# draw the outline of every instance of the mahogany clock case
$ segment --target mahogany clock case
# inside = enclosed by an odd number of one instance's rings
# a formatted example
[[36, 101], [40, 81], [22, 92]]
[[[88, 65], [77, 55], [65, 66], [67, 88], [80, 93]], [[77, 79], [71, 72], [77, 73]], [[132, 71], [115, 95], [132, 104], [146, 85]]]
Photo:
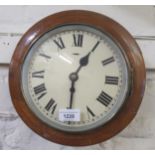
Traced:
[[[51, 15], [43, 19], [30, 28], [23, 36], [19, 42], [15, 50], [10, 64], [9, 75], [9, 80], [10, 92], [13, 103], [16, 110], [25, 123], [34, 131], [43, 137], [54, 142], [66, 145], [77, 146], [91, 145], [102, 142], [112, 137], [118, 133], [126, 127], [131, 121], [135, 116], [141, 103], [142, 98], [144, 93], [145, 85], [145, 70], [144, 61], [140, 49], [135, 41], [131, 35], [119, 24], [110, 18], [98, 13], [88, 11], [76, 10], [71, 10], [58, 13]], [[25, 58], [33, 44], [43, 35], [49, 31], [57, 27], [71, 24], [75, 24], [88, 25], [100, 30], [101, 31], [111, 37], [124, 52], [127, 62], [130, 67], [132, 77], [131, 88], [130, 93], [118, 113], [108, 122], [104, 125], [96, 129], [85, 132], [73, 133], [60, 131], [49, 126], [36, 117], [34, 113], [31, 111], [27, 105], [21, 90], [21, 69]]]

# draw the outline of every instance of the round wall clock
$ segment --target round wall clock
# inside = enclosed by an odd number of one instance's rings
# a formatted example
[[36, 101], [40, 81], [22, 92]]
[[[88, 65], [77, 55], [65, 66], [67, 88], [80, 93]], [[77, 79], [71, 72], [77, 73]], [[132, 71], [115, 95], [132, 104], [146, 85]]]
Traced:
[[106, 16], [94, 12], [77, 10], [75, 11], [65, 11], [47, 17], [40, 21], [29, 29], [23, 36], [19, 42], [14, 52], [10, 66], [9, 81], [11, 97], [14, 105], [18, 113], [25, 123], [34, 131], [43, 137], [54, 142], [66, 145], [79, 146], [96, 144], [106, 140], [114, 136], [126, 127], [136, 114], [141, 102], [143, 96], [145, 85], [145, 68], [143, 59], [139, 48], [132, 36], [119, 24]]

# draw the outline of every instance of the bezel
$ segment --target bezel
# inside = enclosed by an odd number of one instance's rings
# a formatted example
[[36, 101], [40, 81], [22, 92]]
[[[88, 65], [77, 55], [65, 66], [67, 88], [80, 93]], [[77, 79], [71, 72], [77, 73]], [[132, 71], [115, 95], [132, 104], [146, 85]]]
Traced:
[[[85, 145], [89, 145], [101, 142], [113, 136], [125, 128], [134, 117], [140, 105], [144, 91], [145, 85], [145, 70], [144, 61], [140, 50], [138, 46], [130, 34], [120, 25], [111, 19], [103, 15], [89, 11], [73, 10], [58, 13], [47, 17], [40, 21], [27, 31], [21, 39], [16, 48], [11, 61], [9, 73], [9, 81], [10, 91], [13, 103], [19, 115], [30, 128], [43, 137], [55, 142], [66, 145], [72, 145], [76, 146]], [[21, 77], [22, 65], [29, 50], [31, 48], [35, 41], [39, 39], [42, 35], [51, 30], [62, 25], [67, 25], [69, 24], [76, 24], [89, 25], [95, 28], [107, 33], [117, 44], [124, 52], [124, 55], [129, 68], [129, 72], [131, 73], [131, 81], [130, 93], [127, 97], [123, 105], [117, 114], [109, 121], [104, 125], [100, 127], [90, 131], [77, 133], [67, 132], [60, 131], [52, 128], [38, 118], [36, 116], [30, 109], [27, 105], [22, 92], [21, 85]]]
[[[97, 128], [103, 125], [115, 116], [115, 115], [121, 107], [125, 100], [128, 93], [129, 85], [130, 81], [129, 77], [130, 75], [129, 68], [127, 65], [126, 60], [123, 60], [122, 59], [124, 59], [124, 55], [119, 47], [117, 47], [113, 41], [106, 35], [102, 32], [98, 31], [93, 28], [89, 26], [83, 25], [79, 25], [75, 24], [77, 25], [64, 25], [60, 27], [51, 30], [47, 33], [38, 39], [29, 50], [29, 52], [26, 57], [23, 63], [21, 71], [21, 87], [23, 95], [25, 99], [28, 104], [27, 104], [34, 114], [45, 123], [52, 127], [65, 132], [85, 132], [92, 129]], [[117, 99], [115, 104], [108, 113], [104, 117], [97, 120], [93, 123], [90, 122], [84, 125], [84, 122], [82, 122], [81, 122], [81, 126], [72, 126], [70, 125], [68, 126], [58, 121], [57, 120], [57, 124], [54, 120], [50, 120], [49, 117], [46, 117], [42, 114], [40, 112], [33, 102], [30, 95], [28, 86], [28, 82], [27, 77], [30, 64], [30, 60], [31, 62], [34, 58], [32, 56], [37, 54], [37, 47], [48, 39], [56, 35], [65, 34], [67, 30], [68, 31], [72, 31], [76, 30], [80, 30], [81, 32], [90, 33], [91, 36], [93, 32], [98, 38], [103, 39], [102, 41], [107, 43], [105, 44], [109, 44], [111, 43], [113, 54], [117, 57], [121, 57], [121, 62], [122, 67], [124, 72], [120, 75], [126, 78], [122, 81], [122, 84], [124, 88], [119, 88], [122, 89], [118, 91], [116, 95]], [[119, 95], [122, 94], [123, 98]], [[117, 56], [115, 52], [119, 54]], [[112, 101], [115, 102], [115, 100]], [[127, 80], [127, 85], [126, 83]], [[83, 127], [82, 124], [82, 123], [83, 123]]]

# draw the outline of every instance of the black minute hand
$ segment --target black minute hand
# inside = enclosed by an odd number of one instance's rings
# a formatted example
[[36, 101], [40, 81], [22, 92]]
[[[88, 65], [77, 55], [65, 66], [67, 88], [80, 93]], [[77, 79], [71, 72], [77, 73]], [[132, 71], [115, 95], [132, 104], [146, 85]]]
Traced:
[[78, 77], [77, 73], [71, 73], [69, 77], [69, 78], [71, 81], [70, 95], [69, 109], [72, 109], [73, 99], [73, 98], [75, 91], [75, 83], [78, 79]]
[[73, 97], [75, 90], [74, 86], [75, 82], [76, 81], [72, 81], [71, 83], [70, 94], [70, 101], [69, 108], [72, 109]]

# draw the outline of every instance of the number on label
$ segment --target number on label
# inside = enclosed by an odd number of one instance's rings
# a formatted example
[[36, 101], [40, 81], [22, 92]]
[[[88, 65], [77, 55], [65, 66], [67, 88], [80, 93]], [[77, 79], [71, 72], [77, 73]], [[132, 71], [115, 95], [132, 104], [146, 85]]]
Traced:
[[108, 106], [112, 100], [112, 97], [110, 96], [106, 93], [102, 91], [98, 98], [97, 99], [99, 102], [106, 106]]
[[46, 91], [45, 84], [43, 83], [35, 87], [34, 88], [34, 92], [36, 95], [40, 95], [38, 97], [38, 99], [41, 99], [47, 92]]

